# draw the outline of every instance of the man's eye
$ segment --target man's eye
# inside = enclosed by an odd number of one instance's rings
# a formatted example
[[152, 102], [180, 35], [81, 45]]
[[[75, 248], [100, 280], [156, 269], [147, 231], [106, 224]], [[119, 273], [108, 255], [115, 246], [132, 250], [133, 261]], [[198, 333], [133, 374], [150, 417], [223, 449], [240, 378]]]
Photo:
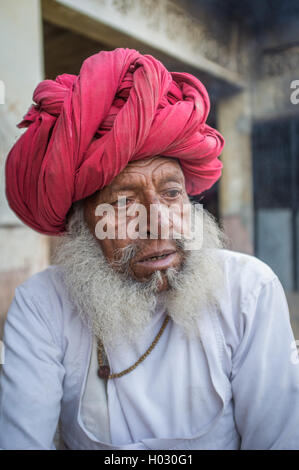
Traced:
[[181, 191], [176, 189], [172, 189], [174, 190], [170, 190], [165, 193], [166, 197], [173, 198], [174, 198], [178, 197], [181, 193]]

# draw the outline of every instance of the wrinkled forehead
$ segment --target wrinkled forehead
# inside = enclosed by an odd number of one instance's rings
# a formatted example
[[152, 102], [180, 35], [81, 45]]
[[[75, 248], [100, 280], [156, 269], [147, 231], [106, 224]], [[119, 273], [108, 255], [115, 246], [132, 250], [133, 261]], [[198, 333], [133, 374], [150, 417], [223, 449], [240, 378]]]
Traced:
[[162, 156], [157, 155], [157, 156], [150, 157], [134, 161], [130, 161], [127, 165], [125, 169], [134, 167], [139, 168], [151, 166], [158, 166], [162, 164], [167, 164], [175, 167], [179, 167], [180, 169], [180, 164], [178, 159], [170, 157]]
[[148, 158], [142, 159], [135, 161], [130, 161], [123, 171], [116, 176], [112, 182], [112, 184], [116, 184], [121, 181], [125, 179], [134, 177], [134, 175], [152, 176], [156, 177], [167, 174], [171, 175], [173, 174], [181, 178], [182, 181], [184, 181], [184, 177], [179, 160], [171, 157], [157, 156]]

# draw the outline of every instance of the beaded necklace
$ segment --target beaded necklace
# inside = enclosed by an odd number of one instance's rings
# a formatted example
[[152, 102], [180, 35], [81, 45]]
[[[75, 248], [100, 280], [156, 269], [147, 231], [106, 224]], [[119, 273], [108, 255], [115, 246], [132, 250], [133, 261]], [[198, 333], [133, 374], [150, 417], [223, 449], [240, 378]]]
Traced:
[[154, 340], [146, 351], [133, 365], [126, 369], [121, 372], [117, 373], [110, 374], [110, 369], [109, 365], [104, 365], [103, 355], [104, 349], [102, 342], [98, 339], [98, 347], [97, 352], [98, 362], [99, 366], [98, 373], [99, 378], [104, 379], [118, 378], [134, 370], [150, 353], [154, 348], [159, 340], [169, 320], [169, 316], [167, 314], [160, 329]]

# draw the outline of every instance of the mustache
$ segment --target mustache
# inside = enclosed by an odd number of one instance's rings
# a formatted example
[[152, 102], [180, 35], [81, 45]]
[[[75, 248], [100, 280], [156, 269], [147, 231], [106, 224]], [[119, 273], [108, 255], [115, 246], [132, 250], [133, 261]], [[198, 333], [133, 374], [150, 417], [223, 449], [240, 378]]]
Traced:
[[131, 262], [132, 259], [136, 256], [138, 252], [140, 252], [142, 248], [135, 243], [130, 243], [132, 244], [129, 244], [123, 248], [121, 248], [114, 250], [114, 258], [113, 265], [116, 267], [124, 267]]
[[[121, 272], [127, 275], [129, 274], [130, 264], [134, 257], [144, 248], [144, 244], [141, 245], [139, 241], [133, 242], [122, 248], [116, 249], [114, 251], [114, 259], [112, 263], [112, 266]], [[185, 241], [182, 237], [181, 239], [174, 239], [174, 240], [176, 246], [176, 250], [184, 255], [185, 255], [185, 245], [186, 245]]]

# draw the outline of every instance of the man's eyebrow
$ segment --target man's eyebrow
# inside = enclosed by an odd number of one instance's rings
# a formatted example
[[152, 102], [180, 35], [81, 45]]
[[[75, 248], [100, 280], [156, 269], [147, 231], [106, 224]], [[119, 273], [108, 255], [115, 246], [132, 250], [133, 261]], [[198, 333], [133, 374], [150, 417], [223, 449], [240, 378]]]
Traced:
[[[127, 191], [134, 190], [139, 186], [138, 182], [134, 183], [126, 182], [122, 182], [124, 183], [115, 184], [115, 186], [112, 190], [112, 194], [113, 193], [121, 191]], [[182, 183], [184, 182], [184, 176], [178, 173], [176, 174], [162, 176], [159, 180], [160, 183], [165, 183], [169, 182]]]
[[174, 175], [162, 177], [160, 181], [163, 183], [169, 182], [173, 182], [180, 183], [184, 181], [183, 177], [182, 176], [178, 174], [179, 175]]
[[[170, 182], [179, 183], [183, 183], [183, 177], [180, 175], [177, 175], [173, 176], [166, 176], [161, 178], [159, 182], [161, 184], [162, 182], [162, 184]], [[124, 191], [135, 190], [137, 186], [138, 188], [138, 184], [129, 184], [131, 183], [126, 184], [124, 183], [123, 185], [119, 185], [115, 186], [112, 191], [113, 193], [121, 191]]]

